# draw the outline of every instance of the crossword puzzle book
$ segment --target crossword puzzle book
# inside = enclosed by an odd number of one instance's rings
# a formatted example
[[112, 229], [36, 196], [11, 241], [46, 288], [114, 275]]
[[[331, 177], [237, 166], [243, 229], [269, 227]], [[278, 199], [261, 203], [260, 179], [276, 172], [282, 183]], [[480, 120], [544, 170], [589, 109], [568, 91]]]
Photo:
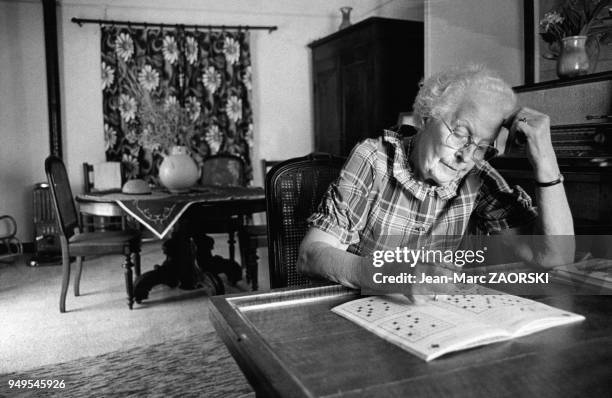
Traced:
[[428, 361], [447, 353], [519, 337], [557, 326], [583, 320], [583, 316], [559, 309], [528, 299], [498, 292], [477, 285], [465, 294], [457, 295], [438, 295], [435, 300], [414, 304], [402, 295], [374, 296], [354, 300], [335, 307], [332, 311], [352, 321], [388, 341]]

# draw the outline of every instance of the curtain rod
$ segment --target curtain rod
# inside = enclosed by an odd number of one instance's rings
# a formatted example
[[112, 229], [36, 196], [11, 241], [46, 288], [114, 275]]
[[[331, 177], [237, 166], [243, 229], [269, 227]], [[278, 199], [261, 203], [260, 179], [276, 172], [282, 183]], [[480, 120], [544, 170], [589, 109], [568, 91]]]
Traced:
[[112, 20], [90, 19], [72, 17], [71, 21], [81, 26], [86, 23], [90, 23], [102, 25], [118, 25], [133, 26], [154, 27], [178, 27], [198, 29], [202, 29], [241, 30], [267, 30], [269, 34], [279, 28], [276, 26], [262, 26], [240, 25], [201, 25], [156, 23], [140, 22], [124, 21]]

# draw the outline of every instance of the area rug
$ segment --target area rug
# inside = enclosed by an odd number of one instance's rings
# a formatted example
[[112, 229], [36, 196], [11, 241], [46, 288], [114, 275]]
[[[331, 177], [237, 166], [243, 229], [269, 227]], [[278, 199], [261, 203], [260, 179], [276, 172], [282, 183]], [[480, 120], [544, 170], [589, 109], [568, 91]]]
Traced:
[[[238, 397], [255, 398], [254, 393], [226, 348], [214, 331], [168, 340], [160, 344], [129, 349], [42, 367], [25, 371], [0, 375], [0, 397], [28, 396], [43, 397], [59, 396], [64, 397]], [[65, 383], [65, 389], [8, 389], [8, 382], [12, 379], [56, 380], [63, 379]]]

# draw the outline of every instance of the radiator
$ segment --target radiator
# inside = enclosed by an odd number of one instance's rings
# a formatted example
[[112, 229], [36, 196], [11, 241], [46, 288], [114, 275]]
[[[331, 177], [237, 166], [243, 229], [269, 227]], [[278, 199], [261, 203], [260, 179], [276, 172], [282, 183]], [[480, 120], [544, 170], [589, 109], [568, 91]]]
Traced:
[[41, 262], [45, 258], [54, 258], [61, 254], [58, 225], [56, 219], [55, 212], [48, 183], [38, 183], [34, 185], [33, 194], [33, 216], [35, 239], [36, 256]]

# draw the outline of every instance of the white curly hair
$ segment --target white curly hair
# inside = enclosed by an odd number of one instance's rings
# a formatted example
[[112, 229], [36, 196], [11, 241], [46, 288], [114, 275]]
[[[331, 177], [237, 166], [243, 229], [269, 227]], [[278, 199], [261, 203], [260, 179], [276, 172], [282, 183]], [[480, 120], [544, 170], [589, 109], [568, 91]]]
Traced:
[[516, 107], [517, 99], [511, 87], [496, 73], [482, 65], [471, 64], [469, 65], [456, 67], [434, 74], [420, 83], [420, 89], [415, 99], [413, 107], [413, 116], [416, 127], [420, 129], [429, 117], [441, 118], [455, 111], [467, 93], [477, 92], [489, 96], [491, 101], [496, 101], [504, 112], [508, 113]]

